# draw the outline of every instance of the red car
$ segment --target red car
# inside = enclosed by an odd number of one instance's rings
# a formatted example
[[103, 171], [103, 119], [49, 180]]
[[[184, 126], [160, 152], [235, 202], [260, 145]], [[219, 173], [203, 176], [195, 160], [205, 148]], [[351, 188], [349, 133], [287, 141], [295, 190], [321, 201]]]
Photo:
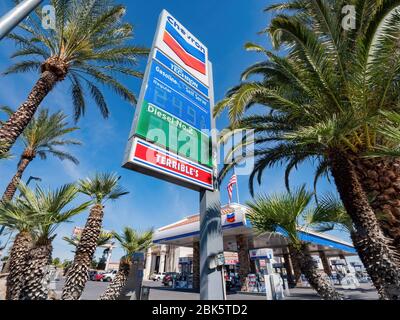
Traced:
[[102, 273], [97, 273], [94, 277], [94, 281], [102, 281], [104, 277], [104, 274]]
[[165, 273], [163, 280], [162, 278], [162, 284], [163, 282], [164, 286], [168, 286], [172, 287], [174, 278], [176, 280], [179, 275], [178, 273], [172, 272], [169, 272]]

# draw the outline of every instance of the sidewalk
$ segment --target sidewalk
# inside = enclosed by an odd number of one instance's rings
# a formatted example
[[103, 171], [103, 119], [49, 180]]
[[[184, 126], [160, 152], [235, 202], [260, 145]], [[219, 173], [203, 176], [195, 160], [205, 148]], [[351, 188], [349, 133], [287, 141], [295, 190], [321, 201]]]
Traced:
[[[151, 287], [149, 299], [152, 300], [199, 300], [199, 294], [194, 292], [181, 291], [173, 290], [169, 288], [164, 288], [157, 283], [151, 282], [145, 282], [144, 285]], [[377, 300], [378, 296], [375, 289], [369, 284], [362, 284], [358, 289], [349, 289], [345, 290], [338, 286], [336, 289], [343, 294], [346, 300]], [[321, 300], [312, 288], [295, 288], [290, 290], [290, 297], [285, 297], [285, 300]], [[228, 293], [227, 298], [229, 300], [266, 300], [265, 296], [261, 294], [250, 294]]]
[[[174, 290], [170, 288], [162, 286], [161, 282], [145, 281], [143, 285], [151, 288], [149, 299], [152, 300], [199, 300], [199, 293], [186, 290], [182, 291]], [[344, 290], [340, 287], [336, 287], [338, 291], [343, 294], [346, 300], [377, 300], [378, 296], [375, 289], [370, 284], [361, 284], [360, 288]], [[100, 296], [106, 289], [109, 283], [88, 281], [82, 296], [82, 300], [98, 300]], [[289, 297], [285, 297], [285, 300], [321, 300], [312, 288], [295, 288], [290, 290], [291, 296]], [[227, 298], [229, 300], [266, 300], [265, 296], [261, 294], [250, 294], [228, 293]], [[57, 282], [57, 296], [60, 297], [64, 283], [64, 279]], [[4, 300], [4, 298], [0, 295], [0, 300]], [[0, 278], [0, 289], [1, 287], [1, 280]]]

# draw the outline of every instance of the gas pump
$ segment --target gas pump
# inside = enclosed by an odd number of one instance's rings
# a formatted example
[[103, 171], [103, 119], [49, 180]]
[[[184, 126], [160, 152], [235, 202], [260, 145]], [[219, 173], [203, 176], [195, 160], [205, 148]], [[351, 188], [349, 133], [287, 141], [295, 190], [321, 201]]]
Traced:
[[256, 268], [256, 272], [263, 275], [273, 274], [274, 273], [273, 264], [273, 250], [271, 249], [251, 249], [253, 250], [249, 250], [250, 259], [254, 261], [255, 263]]
[[[259, 292], [265, 292], [267, 300], [278, 300], [283, 299], [284, 295], [284, 283], [282, 278], [279, 273], [275, 273], [273, 265], [275, 261], [274, 260], [273, 249], [253, 249], [249, 250], [250, 258], [255, 261], [256, 269], [257, 273], [262, 276], [257, 278], [264, 282], [261, 284], [257, 284]], [[251, 291], [255, 291], [255, 289], [252, 285], [254, 282], [254, 275], [249, 275], [249, 288]]]

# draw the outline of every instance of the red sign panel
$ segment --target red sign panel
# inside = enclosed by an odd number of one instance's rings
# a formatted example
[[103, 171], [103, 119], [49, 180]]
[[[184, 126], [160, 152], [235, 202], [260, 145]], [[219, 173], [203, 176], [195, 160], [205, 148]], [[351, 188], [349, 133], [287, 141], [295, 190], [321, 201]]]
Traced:
[[177, 178], [197, 185], [207, 189], [213, 190], [212, 170], [206, 167], [197, 164], [179, 156], [144, 141], [136, 138], [136, 142], [133, 151], [133, 156], [131, 161], [136, 164], [146, 167]]

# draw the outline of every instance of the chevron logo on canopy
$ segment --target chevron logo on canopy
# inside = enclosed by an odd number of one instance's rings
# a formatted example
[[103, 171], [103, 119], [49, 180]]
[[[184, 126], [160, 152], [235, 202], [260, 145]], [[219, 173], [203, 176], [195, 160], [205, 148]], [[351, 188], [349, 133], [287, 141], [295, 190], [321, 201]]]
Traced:
[[234, 223], [236, 221], [235, 212], [234, 212], [227, 214], [227, 218], [226, 219], [228, 223]]

